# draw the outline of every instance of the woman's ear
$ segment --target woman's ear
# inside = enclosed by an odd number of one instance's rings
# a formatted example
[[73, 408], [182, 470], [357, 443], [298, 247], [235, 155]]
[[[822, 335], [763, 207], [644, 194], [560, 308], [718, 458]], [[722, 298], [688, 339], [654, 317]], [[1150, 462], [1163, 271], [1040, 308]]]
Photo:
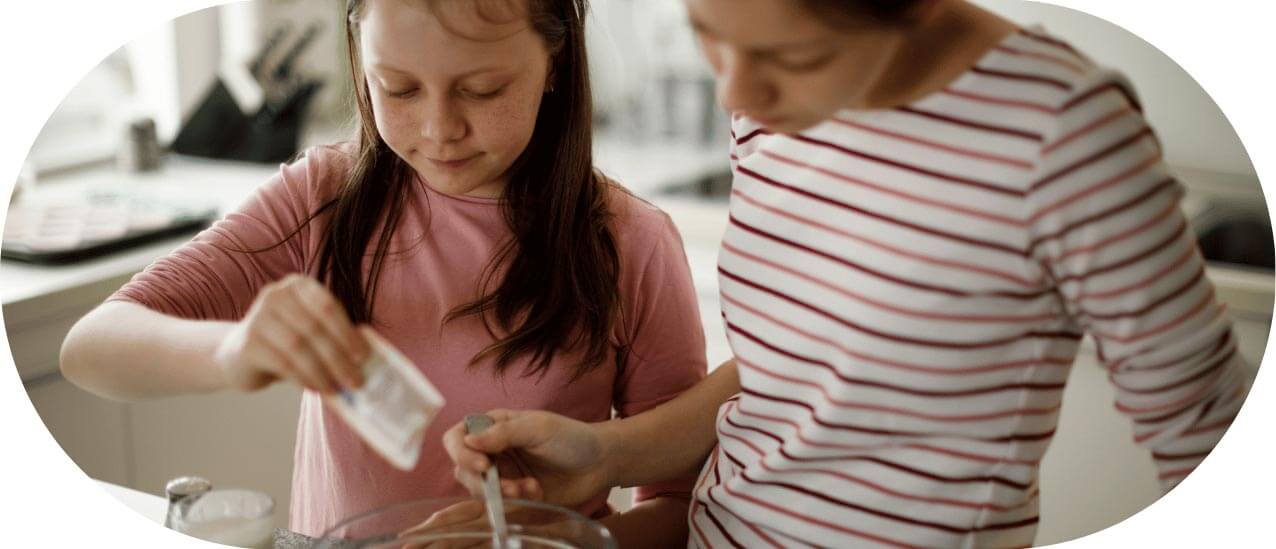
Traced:
[[556, 78], [556, 72], [554, 69], [553, 60], [551, 57], [550, 61], [551, 63], [549, 71], [546, 78], [544, 92], [549, 93], [553, 92]]

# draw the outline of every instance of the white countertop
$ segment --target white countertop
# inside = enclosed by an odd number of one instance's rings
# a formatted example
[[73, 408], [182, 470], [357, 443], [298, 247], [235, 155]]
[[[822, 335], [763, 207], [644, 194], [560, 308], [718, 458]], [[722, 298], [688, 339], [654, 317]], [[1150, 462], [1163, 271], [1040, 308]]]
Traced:
[[[236, 206], [279, 169], [272, 165], [213, 161], [184, 157], [172, 156], [167, 159], [163, 168], [157, 172], [142, 174], [119, 172], [109, 166], [89, 169], [43, 180], [31, 196], [23, 196], [22, 200], [56, 201], [61, 197], [76, 197], [92, 190], [113, 189], [135, 190], [158, 198], [178, 197], [182, 200], [216, 205], [224, 211]], [[136, 273], [190, 238], [193, 233], [159, 241], [89, 260], [62, 266], [41, 266], [6, 260], [0, 262], [0, 301], [5, 305], [70, 289], [97, 281]]]
[[103, 481], [97, 481], [104, 489], [131, 509], [157, 524], [164, 524], [167, 513], [167, 502], [164, 498]]

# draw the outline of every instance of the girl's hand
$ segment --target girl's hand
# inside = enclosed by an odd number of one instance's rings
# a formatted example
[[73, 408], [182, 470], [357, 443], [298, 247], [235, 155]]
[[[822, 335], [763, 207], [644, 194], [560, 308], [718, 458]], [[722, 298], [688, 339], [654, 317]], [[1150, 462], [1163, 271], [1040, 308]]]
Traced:
[[472, 500], [462, 502], [439, 511], [430, 516], [426, 521], [400, 533], [397, 538], [405, 542], [401, 549], [467, 549], [473, 547], [492, 547], [491, 537], [467, 538], [426, 542], [415, 542], [410, 538], [434, 535], [444, 538], [447, 533], [460, 532], [470, 533], [483, 531], [486, 523], [486, 511], [482, 501]]
[[482, 475], [491, 462], [489, 455], [499, 455], [502, 466], [508, 457], [514, 467], [500, 467], [502, 475], [501, 490], [505, 497], [544, 501], [570, 507], [580, 504], [610, 488], [610, 473], [605, 450], [607, 446], [603, 424], [589, 424], [545, 411], [494, 410], [487, 413], [496, 423], [481, 434], [467, 436], [463, 421], [450, 429], [444, 434], [444, 446], [453, 462], [455, 478], [474, 495], [482, 495]]
[[223, 339], [216, 350], [214, 358], [230, 386], [247, 391], [258, 390], [279, 379], [291, 380], [308, 389], [327, 394], [363, 385], [361, 366], [370, 353], [369, 344], [350, 322], [340, 303], [318, 281], [295, 273], [268, 285], [258, 294], [248, 312]]

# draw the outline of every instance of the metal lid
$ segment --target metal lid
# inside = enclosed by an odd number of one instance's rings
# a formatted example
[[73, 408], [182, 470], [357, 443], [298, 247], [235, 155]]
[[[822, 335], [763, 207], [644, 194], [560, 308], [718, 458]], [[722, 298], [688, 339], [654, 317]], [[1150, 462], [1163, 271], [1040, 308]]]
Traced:
[[188, 497], [205, 493], [211, 490], [212, 486], [211, 482], [204, 478], [196, 476], [184, 476], [169, 481], [166, 485], [165, 491], [169, 502], [172, 503], [184, 499]]
[[478, 434], [483, 432], [494, 425], [494, 420], [489, 416], [485, 414], [471, 414], [464, 417], [464, 423], [467, 434]]

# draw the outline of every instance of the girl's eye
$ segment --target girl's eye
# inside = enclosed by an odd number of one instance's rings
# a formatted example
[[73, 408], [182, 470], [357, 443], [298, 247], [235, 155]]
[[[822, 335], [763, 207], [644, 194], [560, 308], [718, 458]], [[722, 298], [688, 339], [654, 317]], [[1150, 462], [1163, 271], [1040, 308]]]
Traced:
[[417, 88], [408, 88], [401, 91], [396, 91], [386, 90], [387, 94], [392, 97], [401, 99], [410, 97], [416, 93]]
[[466, 97], [478, 100], [489, 99], [497, 97], [504, 91], [504, 86], [501, 87], [475, 90], [473, 89], [463, 89], [459, 92]]

